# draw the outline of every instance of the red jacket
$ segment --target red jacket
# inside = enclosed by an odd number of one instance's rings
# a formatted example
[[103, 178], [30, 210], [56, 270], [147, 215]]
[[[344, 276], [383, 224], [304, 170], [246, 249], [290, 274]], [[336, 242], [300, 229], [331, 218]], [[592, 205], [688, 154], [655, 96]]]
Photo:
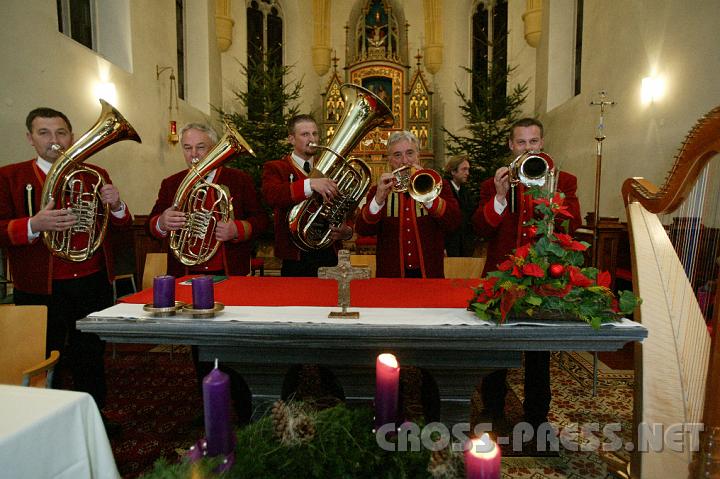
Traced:
[[[497, 269], [497, 265], [505, 260], [512, 250], [526, 243], [531, 239], [521, 223], [533, 217], [534, 211], [528, 197], [522, 194], [524, 188], [521, 184], [516, 188], [518, 199], [515, 213], [510, 212], [510, 191], [506, 197], [507, 205], [501, 216], [496, 213], [494, 207], [494, 199], [496, 192], [493, 178], [489, 178], [481, 183], [479, 204], [473, 216], [473, 224], [478, 235], [488, 240], [487, 257], [483, 274]], [[570, 229], [569, 234], [573, 233], [581, 224], [581, 217], [579, 201], [576, 195], [577, 185], [577, 179], [574, 175], [561, 171], [558, 177], [557, 190], [565, 194], [564, 204], [572, 216], [569, 223]], [[558, 229], [562, 219], [558, 219]]]
[[[292, 207], [306, 199], [304, 189], [304, 180], [308, 178], [303, 170], [297, 168], [290, 154], [279, 160], [268, 161], [264, 165], [262, 180], [262, 192], [266, 203], [273, 209], [275, 242], [274, 253], [278, 259], [300, 260], [300, 249], [292, 242], [288, 222], [288, 214]], [[338, 241], [333, 246], [336, 251], [342, 243]]]
[[367, 201], [356, 221], [357, 234], [368, 236], [377, 235], [377, 249], [376, 254], [377, 264], [376, 277], [405, 277], [405, 260], [407, 245], [401, 243], [400, 228], [401, 217], [407, 206], [410, 220], [416, 224], [414, 241], [418, 251], [421, 269], [425, 278], [444, 278], [444, 252], [445, 236], [459, 227], [461, 220], [461, 215], [458, 203], [447, 181], [444, 181], [441, 193], [429, 210], [407, 195], [391, 192], [384, 207], [375, 215], [371, 214], [369, 208], [377, 187], [372, 187], [367, 196]]
[[[0, 167], [0, 247], [5, 248], [7, 252], [15, 288], [24, 292], [36, 294], [52, 294], [52, 256], [42, 240], [42, 234], [32, 242], [28, 242], [27, 230], [30, 217], [40, 210], [44, 175], [39, 168], [34, 166], [36, 159]], [[114, 278], [112, 250], [109, 246], [109, 236], [118, 228], [130, 227], [132, 221], [132, 217], [126, 205], [124, 218], [117, 218], [111, 214], [106, 238], [95, 255], [103, 255], [105, 268], [110, 282]], [[106, 183], [111, 183], [109, 176], [104, 169], [93, 166], [104, 178]], [[32, 205], [30, 212], [27, 196], [31, 191]]]
[[[258, 200], [256, 191], [251, 177], [238, 169], [219, 167], [216, 171], [213, 183], [227, 186], [230, 192], [235, 222], [238, 229], [238, 238], [233, 241], [222, 242], [217, 254], [221, 254], [223, 269], [227, 275], [247, 275], [250, 271], [250, 262], [252, 247], [251, 239], [255, 238], [268, 227], [268, 218]], [[173, 204], [175, 195], [180, 184], [185, 177], [188, 170], [183, 170], [162, 181], [157, 200], [150, 214], [148, 225], [151, 234], [157, 238], [169, 240], [169, 235], [163, 236], [157, 231], [156, 225], [161, 214]], [[172, 252], [168, 252], [168, 274], [178, 277], [189, 273], [189, 269], [177, 260]], [[251, 226], [248, 231], [240, 220], [248, 221]], [[165, 241], [166, 248], [169, 241]]]

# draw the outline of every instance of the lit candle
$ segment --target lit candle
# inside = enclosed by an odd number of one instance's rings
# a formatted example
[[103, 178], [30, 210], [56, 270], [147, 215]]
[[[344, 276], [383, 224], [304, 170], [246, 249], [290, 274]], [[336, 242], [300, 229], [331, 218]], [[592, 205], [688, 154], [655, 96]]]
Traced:
[[486, 432], [480, 438], [476, 438], [469, 441], [469, 446], [464, 453], [465, 459], [466, 479], [499, 479], [501, 472], [501, 454], [500, 449]]
[[218, 369], [218, 360], [216, 359], [214, 369], [203, 378], [203, 392], [204, 414], [207, 449], [207, 456], [215, 456], [219, 454], [227, 455], [234, 450], [234, 440], [230, 417], [230, 381], [229, 376]]
[[375, 428], [376, 430], [385, 424], [390, 423], [396, 423], [397, 419], [397, 414], [399, 391], [399, 375], [400, 369], [396, 357], [391, 354], [385, 353], [378, 356], [376, 362], [376, 381], [375, 404]]
[[214, 308], [214, 303], [213, 280], [212, 276], [201, 276], [192, 279], [192, 288], [193, 308], [196, 309], [206, 309], [205, 310]]
[[153, 307], [158, 308], [164, 308], [173, 307], [175, 304], [175, 279], [173, 276], [166, 275], [162, 276], [158, 276], [153, 278]]

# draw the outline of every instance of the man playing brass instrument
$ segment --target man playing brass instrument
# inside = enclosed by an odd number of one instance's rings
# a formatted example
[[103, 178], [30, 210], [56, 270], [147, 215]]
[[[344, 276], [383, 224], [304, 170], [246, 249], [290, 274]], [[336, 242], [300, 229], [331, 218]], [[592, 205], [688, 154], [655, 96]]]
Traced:
[[338, 228], [332, 227], [331, 237], [336, 243], [326, 248], [310, 251], [302, 251], [293, 243], [288, 222], [288, 212], [296, 205], [317, 193], [326, 201], [330, 201], [338, 195], [337, 183], [332, 179], [323, 177], [317, 178], [310, 177], [316, 154], [318, 149], [311, 145], [319, 143], [319, 130], [315, 121], [310, 115], [297, 115], [288, 122], [288, 141], [293, 147], [293, 151], [281, 159], [267, 162], [264, 166], [262, 181], [262, 190], [266, 203], [274, 209], [275, 241], [274, 253], [276, 257], [282, 260], [281, 275], [293, 277], [315, 277], [320, 266], [337, 266], [337, 251], [339, 247], [339, 240], [346, 240], [352, 238], [352, 229], [347, 223]]
[[[377, 277], [444, 278], [444, 249], [445, 235], [455, 230], [460, 224], [461, 216], [458, 204], [447, 182], [443, 182], [442, 188], [438, 196], [431, 200], [421, 203], [412, 198], [407, 192], [401, 194], [392, 190], [397, 178], [391, 173], [382, 173], [376, 186], [372, 187], [367, 196], [367, 201], [356, 221], [356, 227], [359, 234], [368, 236], [377, 235]], [[391, 170], [396, 170], [404, 165], [421, 169], [418, 151], [418, 139], [411, 132], [401, 131], [392, 134], [388, 141], [387, 157]]]
[[[220, 166], [209, 173], [205, 179], [207, 182], [225, 186], [229, 190], [234, 216], [229, 222], [218, 221], [214, 231], [215, 239], [221, 243], [216, 253], [206, 262], [190, 267], [184, 265], [170, 252], [167, 256], [167, 273], [176, 277], [192, 274], [231, 275], [247, 275], [250, 271], [252, 240], [266, 229], [268, 222], [267, 216], [259, 202], [252, 178], [247, 174], [237, 169]], [[151, 212], [148, 224], [150, 232], [155, 238], [166, 239], [171, 231], [180, 231], [186, 224], [187, 215], [173, 204], [177, 189], [189, 171], [184, 169], [162, 181], [157, 200]], [[199, 123], [189, 123], [181, 129], [180, 140], [183, 150], [183, 155], [188, 168], [204, 158], [218, 141], [217, 133], [207, 125]], [[251, 414], [251, 394], [244, 380], [236, 371], [220, 366], [231, 377], [231, 393], [238, 419], [241, 424], [249, 422]], [[211, 362], [199, 362], [198, 349], [194, 345], [192, 352], [199, 384], [212, 367]], [[208, 209], [214, 200], [211, 189], [203, 206]]]
[[[37, 152], [37, 159], [9, 165], [0, 169], [0, 246], [7, 250], [14, 283], [14, 300], [16, 305], [44, 305], [48, 306], [46, 351], [59, 350], [65, 363], [70, 367], [76, 389], [90, 393], [101, 410], [105, 406], [106, 391], [103, 356], [105, 343], [94, 334], [83, 333], [75, 329], [75, 322], [91, 313], [107, 308], [114, 303], [111, 282], [113, 275], [112, 251], [106, 240], [90, 258], [80, 262], [68, 261], [51, 254], [40, 236], [45, 231], [65, 232], [77, 223], [77, 217], [70, 208], [55, 209], [55, 202], [51, 201], [41, 210], [41, 195], [46, 176], [52, 165], [73, 143], [74, 139], [70, 122], [64, 113], [48, 108], [37, 108], [29, 113], [26, 120], [28, 142]], [[115, 185], [111, 184], [108, 173], [100, 167], [92, 166], [106, 181], [100, 190], [100, 202], [110, 205], [109, 232], [131, 226], [132, 218]], [[59, 387], [60, 374], [55, 374], [52, 387]]]
[[[513, 200], [509, 196], [511, 191], [508, 167], [500, 167], [493, 177], [481, 183], [479, 204], [473, 216], [473, 224], [478, 235], [488, 240], [487, 257], [483, 274], [496, 270], [499, 264], [516, 248], [533, 240], [533, 236], [524, 223], [534, 215], [533, 201], [524, 194], [524, 185], [518, 185], [515, 201], [517, 206], [513, 212], [508, 204]], [[526, 421], [536, 427], [547, 421], [551, 398], [549, 368], [550, 352], [527, 351], [525, 355], [524, 413]], [[542, 123], [532, 118], [525, 118], [513, 123], [508, 145], [514, 159], [530, 151], [540, 152], [544, 144]], [[486, 416], [495, 422], [503, 422], [505, 399], [507, 389], [506, 380], [507, 370], [494, 371], [483, 379], [481, 391]], [[565, 195], [564, 204], [571, 215], [568, 234], [572, 234], [581, 224], [580, 207], [576, 193], [578, 180], [574, 175], [561, 171], [557, 178], [557, 190]]]

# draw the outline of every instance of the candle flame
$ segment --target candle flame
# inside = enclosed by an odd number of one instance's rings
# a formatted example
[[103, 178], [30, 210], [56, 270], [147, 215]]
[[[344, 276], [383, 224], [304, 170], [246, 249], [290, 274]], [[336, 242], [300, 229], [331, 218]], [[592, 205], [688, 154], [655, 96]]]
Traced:
[[471, 439], [469, 451], [474, 457], [489, 459], [496, 457], [499, 453], [499, 449], [487, 433], [485, 433], [479, 438]]
[[378, 361], [392, 368], [398, 368], [399, 366], [396, 358], [393, 354], [387, 353], [383, 353], [378, 356]]

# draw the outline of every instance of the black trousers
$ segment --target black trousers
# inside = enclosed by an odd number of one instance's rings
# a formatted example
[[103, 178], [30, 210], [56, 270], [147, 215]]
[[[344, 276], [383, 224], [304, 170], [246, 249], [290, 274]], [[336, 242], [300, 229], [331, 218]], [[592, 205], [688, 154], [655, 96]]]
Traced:
[[282, 261], [281, 274], [282, 277], [317, 277], [319, 267], [333, 266], [337, 266], [337, 256], [332, 246], [324, 249], [308, 252], [301, 252], [301, 256], [300, 260], [290, 260], [286, 259]]
[[[524, 384], [524, 396], [523, 407], [526, 421], [536, 425], [546, 421], [550, 406], [551, 398], [549, 363], [550, 363], [550, 353], [545, 351], [526, 351], [524, 365], [525, 369]], [[481, 388], [481, 394], [485, 410], [493, 417], [499, 417], [503, 415], [507, 390], [507, 385], [506, 381], [507, 369], [501, 369], [483, 377]]]
[[[89, 393], [95, 400], [97, 407], [101, 409], [105, 406], [106, 392], [104, 357], [105, 343], [96, 334], [82, 333], [76, 329], [76, 321], [92, 313], [113, 306], [113, 297], [112, 288], [104, 270], [85, 277], [65, 280], [53, 280], [52, 285], [52, 293], [48, 295], [29, 293], [14, 289], [14, 302], [18, 305], [44, 305], [48, 306], [46, 342], [46, 356], [53, 350], [61, 351], [61, 364], [66, 364], [70, 368], [76, 390]], [[55, 374], [52, 385], [53, 389], [59, 386], [59, 375]]]

